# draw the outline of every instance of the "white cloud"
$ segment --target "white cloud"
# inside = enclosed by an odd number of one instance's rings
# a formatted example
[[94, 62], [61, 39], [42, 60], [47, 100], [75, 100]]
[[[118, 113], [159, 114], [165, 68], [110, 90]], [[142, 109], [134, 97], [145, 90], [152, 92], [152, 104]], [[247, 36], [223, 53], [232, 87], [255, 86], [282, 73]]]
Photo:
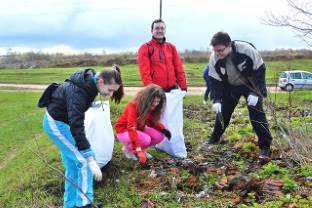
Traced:
[[[18, 0], [2, 1], [0, 9], [0, 48], [34, 48], [42, 51], [46, 48], [68, 51], [83, 50], [115, 50], [135, 50], [142, 43], [147, 41], [150, 37], [150, 23], [159, 16], [159, 0], [49, 0], [30, 0], [24, 1]], [[230, 33], [236, 39], [247, 39], [252, 42], [257, 41], [255, 44], [262, 49], [280, 47], [291, 45], [304, 47], [305, 45], [293, 37], [293, 33], [288, 29], [275, 28], [262, 25], [259, 18], [264, 16], [265, 12], [272, 11], [279, 13], [285, 12], [286, 4], [285, 0], [237, 0], [233, 1], [225, 0], [163, 0], [163, 17], [167, 24], [167, 34], [168, 40], [176, 44], [179, 50], [207, 48], [211, 37], [217, 31], [222, 30]]]

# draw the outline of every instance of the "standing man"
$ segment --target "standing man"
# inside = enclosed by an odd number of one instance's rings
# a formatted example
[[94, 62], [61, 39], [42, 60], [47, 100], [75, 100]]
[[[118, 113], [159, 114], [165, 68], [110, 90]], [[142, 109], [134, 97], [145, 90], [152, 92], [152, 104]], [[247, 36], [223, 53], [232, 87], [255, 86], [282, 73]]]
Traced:
[[167, 102], [165, 107], [164, 114], [162, 121], [172, 133], [171, 141], [164, 140], [156, 147], [176, 157], [183, 158], [187, 156], [186, 148], [184, 143], [183, 128], [183, 98], [186, 94], [187, 88], [186, 78], [182, 63], [177, 51], [176, 47], [172, 44], [166, 41], [165, 35], [166, 33], [166, 26], [164, 20], [158, 19], [153, 21], [151, 27], [152, 38], [149, 42], [145, 43], [139, 48], [138, 55], [138, 64], [142, 81], [145, 86], [152, 83], [160, 86], [166, 93], [166, 98]]
[[172, 44], [166, 41], [165, 35], [166, 33], [166, 26], [164, 20], [158, 19], [154, 20], [151, 26], [152, 39], [148, 42], [143, 44], [139, 49], [138, 54], [138, 62], [141, 78], [145, 86], [152, 83], [156, 84], [160, 86], [167, 92], [169, 92], [173, 89], [177, 89], [179, 86], [181, 90], [187, 91], [187, 87], [186, 78], [182, 63], [177, 52], [176, 47]]
[[209, 77], [211, 81], [211, 90], [214, 110], [217, 114], [214, 129], [208, 140], [209, 144], [217, 143], [228, 125], [232, 114], [241, 96], [242, 96], [246, 99], [251, 123], [258, 137], [258, 143], [261, 151], [260, 158], [268, 158], [270, 155], [270, 147], [272, 139], [265, 114], [263, 110], [263, 99], [267, 94], [265, 79], [265, 65], [260, 55], [253, 45], [249, 43], [241, 41], [231, 41], [229, 34], [222, 32], [218, 32], [213, 37], [211, 41], [213, 52], [210, 57], [209, 66]]

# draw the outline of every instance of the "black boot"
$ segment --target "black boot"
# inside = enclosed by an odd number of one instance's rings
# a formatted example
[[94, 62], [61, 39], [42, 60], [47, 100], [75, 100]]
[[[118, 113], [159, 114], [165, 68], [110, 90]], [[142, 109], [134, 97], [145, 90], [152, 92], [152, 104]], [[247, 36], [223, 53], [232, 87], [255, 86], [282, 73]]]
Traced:
[[217, 144], [219, 141], [219, 139], [214, 138], [210, 136], [211, 137], [208, 137], [207, 145], [208, 143], [209, 145], [212, 144]]
[[261, 159], [270, 158], [270, 148], [261, 148], [260, 154], [259, 158]]

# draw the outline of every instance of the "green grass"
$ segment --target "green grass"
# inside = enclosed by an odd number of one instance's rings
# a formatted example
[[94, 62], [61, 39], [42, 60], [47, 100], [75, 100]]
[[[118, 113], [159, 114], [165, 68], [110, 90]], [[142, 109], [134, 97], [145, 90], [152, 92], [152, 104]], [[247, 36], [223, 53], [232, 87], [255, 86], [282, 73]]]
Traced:
[[[62, 201], [63, 181], [62, 177], [47, 167], [33, 152], [39, 152], [46, 160], [51, 165], [59, 169], [63, 170], [59, 152], [54, 144], [44, 133], [42, 127], [42, 117], [45, 110], [35, 107], [40, 94], [39, 92], [4, 92], [0, 91], [0, 128], [1, 126], [0, 137], [1, 144], [0, 153], [0, 207], [53, 207], [62, 206]], [[121, 143], [115, 143], [115, 146], [109, 174], [104, 176], [105, 181], [95, 185], [95, 198], [102, 201], [109, 207], [140, 207], [145, 200], [155, 202], [157, 207], [180, 207], [181, 205], [177, 196], [177, 190], [174, 186], [164, 194], [162, 190], [158, 184], [150, 190], [143, 191], [138, 185], [137, 180], [143, 181], [149, 179], [147, 175], [140, 175], [150, 168], [149, 166], [142, 166], [134, 161], [125, 160], [121, 152]], [[202, 108], [199, 114], [190, 114], [184, 120], [184, 130], [187, 142], [195, 148], [188, 153], [190, 158], [197, 155], [198, 151], [195, 147], [205, 141], [212, 128], [207, 126], [207, 122], [203, 118], [211, 112], [211, 108], [210, 104], [203, 107], [201, 103], [203, 96], [187, 96], [184, 100], [184, 106], [196, 109]], [[224, 196], [217, 197], [211, 199], [191, 198], [186, 197], [183, 203], [184, 207], [225, 207], [229, 204], [230, 199], [224, 201]], [[132, 97], [126, 97], [118, 106], [111, 104], [111, 119], [114, 124], [127, 102]], [[296, 91], [291, 94], [294, 98], [294, 103], [300, 104], [305, 100], [311, 102], [312, 98], [311, 93], [304, 91]], [[209, 186], [217, 180], [217, 176], [204, 175], [200, 180], [206, 180]], [[287, 103], [287, 97], [288, 93], [277, 93], [278, 101]], [[149, 151], [157, 158], [162, 158], [169, 157], [165, 154], [154, 150]], [[236, 163], [244, 169], [245, 161], [239, 161]], [[181, 172], [180, 175], [188, 176], [189, 172]], [[301, 171], [303, 175], [311, 175]]]
[[299, 107], [307, 106], [307, 107], [311, 106], [312, 95], [312, 91], [310, 90], [295, 90], [295, 91], [288, 93], [290, 92], [273, 93], [269, 93], [267, 100], [271, 101], [275, 103], [284, 104], [290, 104], [294, 105], [292, 107], [294, 108], [299, 105]]
[[[71, 74], [75, 71], [89, 67], [85, 67], [83, 68], [53, 68], [31, 69], [0, 69], [0, 82], [12, 83], [35, 84], [45, 84], [53, 82], [61, 82], [65, 80]], [[267, 70], [267, 84], [276, 84], [279, 76], [280, 72], [290, 69], [300, 69], [310, 71], [312, 72], [312, 59], [297, 59], [299, 60], [285, 61], [270, 61], [266, 62]], [[205, 83], [202, 77], [202, 73], [207, 63], [185, 63], [184, 66], [187, 78], [188, 84], [191, 86], [205, 86]], [[142, 84], [139, 73], [137, 65], [132, 64], [128, 65], [121, 66], [122, 77], [124, 82], [126, 86], [142, 86]], [[90, 67], [99, 71], [103, 68], [98, 66], [99, 67]]]

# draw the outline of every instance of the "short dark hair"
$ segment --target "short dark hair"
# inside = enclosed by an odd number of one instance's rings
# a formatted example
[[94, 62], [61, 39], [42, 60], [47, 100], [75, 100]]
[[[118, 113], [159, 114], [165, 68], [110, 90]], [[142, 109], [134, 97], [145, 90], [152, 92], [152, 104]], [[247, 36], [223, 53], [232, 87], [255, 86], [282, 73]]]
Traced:
[[154, 24], [157, 23], [164, 23], [165, 25], [165, 22], [161, 19], [157, 19], [153, 21], [151, 25], [151, 30], [153, 30]]
[[222, 32], [216, 32], [218, 33], [214, 34], [211, 40], [210, 45], [214, 46], [219, 45], [229, 46], [230, 43], [231, 45], [231, 39], [228, 33]]

